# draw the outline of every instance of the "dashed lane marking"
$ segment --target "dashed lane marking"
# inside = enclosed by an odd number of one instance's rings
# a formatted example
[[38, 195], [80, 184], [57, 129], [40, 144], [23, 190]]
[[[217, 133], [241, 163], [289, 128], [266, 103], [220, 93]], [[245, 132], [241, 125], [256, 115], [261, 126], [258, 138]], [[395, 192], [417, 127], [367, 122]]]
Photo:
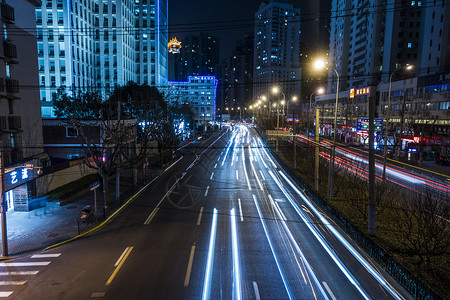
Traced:
[[55, 253], [51, 254], [36, 254], [30, 257], [33, 258], [55, 258], [60, 256], [62, 254], [60, 253]]

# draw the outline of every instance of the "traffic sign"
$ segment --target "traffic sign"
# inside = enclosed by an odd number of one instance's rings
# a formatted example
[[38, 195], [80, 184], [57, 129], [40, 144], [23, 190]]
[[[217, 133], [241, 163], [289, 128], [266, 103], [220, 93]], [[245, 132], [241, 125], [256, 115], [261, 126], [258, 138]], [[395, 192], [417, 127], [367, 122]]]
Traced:
[[93, 182], [90, 186], [90, 190], [92, 191], [96, 189], [100, 186], [100, 181], [95, 181], [97, 182]]
[[[358, 118], [357, 121], [357, 130], [360, 131], [368, 131], [369, 129], [369, 119], [367, 118]], [[375, 130], [377, 132], [381, 132], [383, 128], [383, 119], [376, 119], [374, 120]]]

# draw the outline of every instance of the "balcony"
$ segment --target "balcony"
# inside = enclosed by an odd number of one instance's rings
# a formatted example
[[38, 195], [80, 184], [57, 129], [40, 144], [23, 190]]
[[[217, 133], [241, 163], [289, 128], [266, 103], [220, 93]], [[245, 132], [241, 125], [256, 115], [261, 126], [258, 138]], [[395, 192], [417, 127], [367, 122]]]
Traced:
[[19, 84], [18, 80], [10, 79], [6, 79], [6, 92], [9, 93], [18, 93], [19, 91]]
[[12, 23], [15, 20], [14, 9], [13, 7], [5, 3], [1, 3], [1, 15], [3, 19]]
[[4, 56], [6, 57], [13, 58], [17, 58], [17, 50], [16, 45], [11, 42], [7, 41], [5, 41], [3, 42]]

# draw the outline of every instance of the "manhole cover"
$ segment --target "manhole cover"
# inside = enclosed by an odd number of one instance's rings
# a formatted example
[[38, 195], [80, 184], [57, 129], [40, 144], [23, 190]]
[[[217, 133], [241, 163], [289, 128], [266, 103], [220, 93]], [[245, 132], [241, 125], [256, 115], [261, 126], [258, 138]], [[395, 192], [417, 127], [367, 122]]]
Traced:
[[75, 209], [78, 207], [73, 205], [71, 206], [66, 207], [66, 209]]

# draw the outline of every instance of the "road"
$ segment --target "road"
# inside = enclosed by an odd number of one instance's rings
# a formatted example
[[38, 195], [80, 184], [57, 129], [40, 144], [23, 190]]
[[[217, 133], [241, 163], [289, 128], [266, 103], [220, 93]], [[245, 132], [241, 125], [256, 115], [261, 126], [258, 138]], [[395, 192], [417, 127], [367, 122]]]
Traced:
[[[441, 200], [448, 202], [448, 195], [450, 195], [450, 187], [448, 177], [442, 174], [438, 174], [430, 171], [427, 172], [413, 166], [408, 166], [408, 170], [399, 164], [387, 163], [386, 167], [386, 180], [404, 188], [404, 189], [425, 195], [430, 195], [435, 199]], [[340, 167], [360, 175], [367, 179], [368, 177], [368, 151], [345, 146], [337, 142], [336, 151], [336, 157], [335, 164]], [[329, 159], [329, 150], [323, 150], [328, 149], [332, 146], [331, 142], [325, 139], [321, 139], [321, 156]], [[383, 161], [382, 157], [378, 157], [375, 166], [377, 174], [377, 180], [382, 181]], [[299, 135], [297, 139], [298, 143], [306, 143], [314, 147], [312, 138], [308, 138], [304, 135]], [[423, 173], [427, 173], [425, 176]]]
[[235, 126], [205, 141], [193, 144], [183, 150], [183, 157], [168, 169], [131, 201], [125, 209], [105, 227], [88, 236], [52, 250], [0, 264], [0, 296], [12, 299], [85, 299], [91, 298], [112, 299], [410, 299], [389, 277], [378, 270], [362, 252], [337, 228], [317, 210], [269, 155], [255, 131], [243, 126]]

